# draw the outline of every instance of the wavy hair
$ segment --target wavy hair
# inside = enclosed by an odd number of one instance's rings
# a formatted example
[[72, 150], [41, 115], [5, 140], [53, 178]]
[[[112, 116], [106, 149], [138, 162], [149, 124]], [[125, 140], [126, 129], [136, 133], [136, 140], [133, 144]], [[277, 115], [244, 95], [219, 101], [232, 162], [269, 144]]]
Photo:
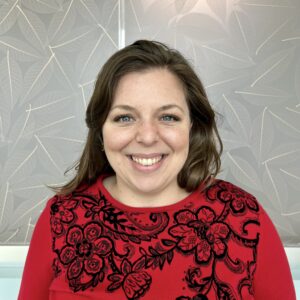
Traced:
[[216, 126], [216, 115], [209, 102], [203, 84], [189, 63], [180, 52], [158, 41], [139, 40], [114, 53], [103, 66], [98, 75], [93, 93], [86, 112], [86, 123], [89, 129], [86, 142], [80, 159], [65, 172], [75, 169], [76, 173], [73, 179], [64, 185], [52, 189], [59, 194], [67, 194], [73, 192], [81, 183], [92, 184], [101, 173], [115, 174], [106, 157], [105, 152], [101, 151], [102, 127], [107, 117], [113, 102], [115, 92], [120, 79], [125, 75], [132, 72], [140, 72], [156, 68], [164, 68], [173, 73], [183, 84], [187, 103], [189, 108], [192, 125], [189, 142], [189, 151], [187, 159], [177, 178], [179, 186], [190, 192], [196, 189], [200, 183], [210, 184], [210, 179], [214, 177], [219, 173], [221, 166], [221, 161], [220, 157], [223, 150], [223, 145]]

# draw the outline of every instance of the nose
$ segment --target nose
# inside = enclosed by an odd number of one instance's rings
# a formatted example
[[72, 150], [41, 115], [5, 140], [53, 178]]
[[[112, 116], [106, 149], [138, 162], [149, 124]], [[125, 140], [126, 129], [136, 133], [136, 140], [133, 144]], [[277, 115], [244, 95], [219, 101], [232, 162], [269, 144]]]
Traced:
[[138, 143], [142, 143], [148, 145], [150, 145], [158, 141], [158, 128], [156, 123], [152, 121], [144, 121], [139, 124], [138, 125], [136, 135], [136, 140]]

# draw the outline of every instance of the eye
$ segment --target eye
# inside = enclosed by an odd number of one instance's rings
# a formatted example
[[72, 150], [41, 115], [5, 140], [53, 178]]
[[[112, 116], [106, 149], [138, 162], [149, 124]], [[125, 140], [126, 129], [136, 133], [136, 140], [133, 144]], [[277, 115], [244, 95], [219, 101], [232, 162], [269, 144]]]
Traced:
[[178, 121], [180, 120], [179, 117], [178, 117], [174, 115], [168, 114], [169, 115], [164, 115], [161, 117], [163, 121], [171, 122], [174, 121]]
[[116, 122], [126, 123], [131, 121], [134, 119], [129, 115], [118, 115], [120, 116], [116, 116], [113, 120]]

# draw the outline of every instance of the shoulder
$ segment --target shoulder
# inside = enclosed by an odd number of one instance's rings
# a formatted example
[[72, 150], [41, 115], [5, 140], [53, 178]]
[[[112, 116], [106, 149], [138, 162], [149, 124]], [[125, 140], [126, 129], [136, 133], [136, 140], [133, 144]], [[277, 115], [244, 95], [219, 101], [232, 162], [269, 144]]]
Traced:
[[57, 194], [48, 200], [46, 209], [48, 213], [48, 217], [50, 218], [51, 228], [52, 233], [56, 236], [60, 236], [66, 233], [67, 228], [72, 225], [85, 218], [87, 213], [91, 213], [90, 210], [97, 206], [99, 201], [101, 200], [100, 190], [97, 187], [97, 182], [92, 184], [82, 184], [75, 190], [71, 193], [64, 195]]
[[256, 197], [244, 189], [228, 181], [223, 180], [219, 179], [215, 179], [210, 186], [206, 188], [204, 192], [208, 201], [218, 201], [230, 207], [230, 208], [234, 214], [238, 214], [243, 213], [247, 210], [253, 211], [251, 212], [256, 213], [261, 212], [261, 207], [256, 198]]

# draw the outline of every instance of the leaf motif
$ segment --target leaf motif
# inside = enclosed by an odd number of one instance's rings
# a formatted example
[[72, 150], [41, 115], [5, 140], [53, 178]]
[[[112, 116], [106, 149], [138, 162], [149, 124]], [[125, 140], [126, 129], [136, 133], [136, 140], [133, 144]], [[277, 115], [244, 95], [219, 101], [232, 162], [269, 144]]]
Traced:
[[17, 6], [20, 12], [20, 14], [18, 18], [18, 24], [20, 29], [23, 34], [23, 35], [27, 41], [37, 49], [43, 51], [46, 45], [47, 41], [47, 33], [45, 25], [38, 16], [38, 15], [33, 13], [29, 10], [23, 9], [19, 6]]
[[200, 42], [205, 42], [217, 40], [222, 39], [226, 36], [226, 33], [219, 23], [214, 19], [208, 15], [200, 13], [191, 13], [182, 17], [177, 23], [178, 33], [182, 34]]
[[285, 72], [290, 68], [294, 57], [294, 49], [288, 49], [286, 50], [280, 51], [272, 55], [267, 57], [264, 61], [259, 64], [257, 64], [252, 76], [252, 81], [250, 85], [252, 88], [256, 86], [265, 85], [272, 83], [276, 86], [276, 80], [282, 77]]
[[137, 237], [132, 235], [129, 235], [128, 237], [131, 242], [138, 244], [142, 243], [141, 242], [140, 238]]
[[160, 255], [154, 248], [150, 246], [149, 248], [149, 252], [154, 256], [159, 256]]
[[84, 25], [82, 26], [78, 26], [72, 30], [64, 40], [60, 43], [51, 45], [51, 49], [56, 53], [66, 53], [74, 52], [78, 53], [83, 50], [83, 49], [82, 45], [84, 45], [89, 41], [97, 36], [97, 28], [92, 28], [89, 26]]
[[17, 39], [13, 37], [7, 36], [1, 36], [0, 39], [0, 50], [5, 53], [9, 50], [11, 54], [11, 57], [18, 61], [31, 62], [41, 58], [40, 54], [37, 51], [22, 40]]
[[135, 262], [133, 267], [133, 271], [139, 271], [145, 268], [146, 263], [146, 259], [145, 256], [143, 256]]
[[253, 22], [249, 15], [245, 11], [238, 8], [236, 5], [230, 14], [229, 14], [228, 18], [227, 25], [229, 29], [230, 41], [234, 46], [239, 48], [241, 52], [244, 51], [249, 58], [254, 51], [254, 40], [256, 40], [256, 36], [257, 32], [253, 30], [253, 26], [250, 26]]
[[22, 0], [22, 5], [35, 12], [39, 14], [52, 14], [61, 9], [61, 8], [57, 2], [59, 2], [60, 1], [50, 0], [45, 1], [27, 0]]
[[286, 91], [276, 88], [260, 84], [252, 88], [250, 87], [246, 88], [242, 90], [236, 90], [235, 93], [240, 95], [242, 96], [244, 100], [253, 105], [260, 106], [268, 106], [277, 105], [284, 102], [288, 100], [292, 97], [292, 95], [287, 93]]
[[38, 94], [48, 83], [51, 77], [53, 72], [52, 63], [53, 56], [50, 57], [42, 60], [38, 62], [37, 62], [30, 67], [29, 68], [25, 74], [24, 79], [24, 94], [21, 103], [22, 104]]
[[272, 166], [276, 166], [281, 167], [285, 165], [287, 165], [298, 166], [297, 161], [299, 160], [300, 150], [300, 143], [284, 143], [282, 144], [274, 145], [270, 151], [266, 161], [271, 162]]
[[[245, 143], [240, 139], [239, 140], [239, 136], [236, 135], [236, 133], [231, 132], [228, 130], [221, 128], [219, 128], [219, 133], [224, 144], [224, 153], [229, 152], [229, 151], [243, 147], [245, 147]], [[226, 172], [225, 168], [224, 171], [225, 172]]]
[[259, 177], [256, 170], [251, 166], [249, 162], [242, 158], [237, 156], [238, 155], [232, 156], [231, 154], [227, 153], [229, 158], [231, 162], [231, 164], [229, 164], [230, 170], [235, 179], [242, 184], [247, 185], [249, 188], [254, 189], [261, 189], [261, 184], [259, 180]]
[[175, 241], [163, 239], [162, 242], [163, 245], [168, 247], [173, 246], [177, 243]]
[[253, 151], [256, 161], [261, 162], [265, 160], [269, 157], [270, 152], [274, 146], [274, 127], [270, 115], [265, 108], [260, 115], [254, 119], [253, 123], [253, 127], [251, 128], [250, 139], [251, 150]]
[[185, 1], [179, 0], [175, 0], [175, 6], [177, 14], [184, 14], [190, 11], [194, 8], [197, 3], [197, 0]]
[[[49, 199], [49, 195], [46, 190], [42, 190], [44, 191], [39, 191], [39, 193], [34, 193], [36, 194], [31, 196], [33, 197], [26, 199], [22, 199], [24, 200], [17, 208], [14, 212], [12, 217], [10, 221], [10, 228], [13, 229], [20, 227], [27, 222], [30, 218], [33, 220], [38, 219], [39, 216], [41, 212], [45, 206], [47, 199]], [[38, 201], [35, 200], [38, 199], [42, 199]]]
[[[91, 22], [94, 24], [103, 20], [102, 18], [101, 20], [101, 15], [98, 7], [95, 1], [93, 0], [86, 0], [82, 1], [75, 1], [74, 4], [75, 7], [77, 12], [86, 20], [90, 23]], [[104, 6], [101, 2], [101, 9], [103, 9], [103, 5]]]
[[0, 233], [1, 233], [5, 232], [7, 227], [9, 223], [10, 216], [14, 215], [13, 214], [13, 206], [14, 202], [12, 196], [9, 192], [9, 182], [7, 182], [3, 181], [4, 185], [0, 186], [0, 196], [2, 200], [0, 202]]
[[147, 254], [145, 250], [143, 249], [145, 248], [139, 247], [139, 251], [143, 256], [147, 256]]
[[[1, 102], [7, 101], [9, 103], [10, 111], [18, 101], [20, 96], [22, 92], [23, 84], [23, 79], [21, 69], [19, 65], [16, 60], [12, 58], [9, 51], [8, 51], [6, 56], [0, 64], [1, 73], [0, 78], [0, 83], [4, 94], [4, 98]], [[2, 106], [0, 103], [0, 107]]]
[[225, 0], [208, 0], [206, 1], [208, 5], [214, 13], [224, 21], [226, 20], [227, 14], [227, 1]]
[[31, 175], [36, 165], [36, 159], [35, 155], [37, 150], [37, 146], [32, 147], [32, 145], [27, 152], [25, 147], [25, 149], [20, 150], [20, 148], [17, 153], [14, 153], [14, 155], [10, 155], [7, 159], [5, 165], [4, 164], [3, 174], [9, 182], [17, 182]]
[[125, 275], [129, 274], [132, 271], [132, 267], [129, 261], [125, 258], [126, 259], [123, 259], [121, 266], [121, 272]]
[[76, 18], [75, 10], [73, 6], [74, 0], [71, 0], [64, 3], [59, 11], [56, 12], [53, 16], [48, 27], [48, 33], [49, 39], [51, 44], [56, 44], [62, 41], [70, 32], [74, 26]]
[[108, 291], [112, 292], [117, 289], [121, 287], [122, 285], [122, 281], [117, 281], [109, 285], [107, 289], [108, 289]]
[[[273, 209], [280, 213], [284, 212], [286, 206], [288, 203], [288, 190], [287, 185], [285, 181], [284, 174], [280, 172], [275, 168], [273, 168], [271, 163], [266, 163], [263, 172], [263, 178], [262, 180], [264, 193], [270, 202], [268, 202], [268, 206], [272, 206]], [[280, 215], [277, 217], [282, 218], [282, 216]]]
[[232, 41], [228, 39], [229, 40], [222, 40], [214, 42], [212, 45], [202, 45], [203, 53], [208, 57], [211, 64], [213, 66], [223, 67], [225, 71], [226, 70], [243, 70], [244, 72], [255, 64], [254, 62], [247, 52], [245, 52], [245, 49], [239, 45], [232, 44]]
[[250, 143], [249, 142], [249, 128], [251, 128], [252, 124], [250, 116], [248, 110], [242, 105], [240, 101], [237, 101], [232, 97], [227, 96], [223, 94], [224, 104], [224, 114], [229, 125], [231, 130], [235, 132], [237, 136], [239, 136], [242, 141], [246, 144]]
[[167, 260], [170, 265], [173, 259], [174, 255], [173, 251], [169, 251], [167, 254]]
[[300, 61], [298, 58], [295, 68], [295, 77], [294, 75], [295, 81], [294, 79], [295, 84], [296, 85], [294, 85], [297, 97], [297, 99], [300, 99], [300, 84], [299, 86], [300, 78]]
[[16, 1], [11, 2], [13, 1], [6, 2], [5, 4], [1, 5], [0, 14], [0, 35], [2, 35], [8, 31], [12, 28], [16, 21], [18, 16], [18, 12], [16, 8], [18, 1], [14, 0]]

